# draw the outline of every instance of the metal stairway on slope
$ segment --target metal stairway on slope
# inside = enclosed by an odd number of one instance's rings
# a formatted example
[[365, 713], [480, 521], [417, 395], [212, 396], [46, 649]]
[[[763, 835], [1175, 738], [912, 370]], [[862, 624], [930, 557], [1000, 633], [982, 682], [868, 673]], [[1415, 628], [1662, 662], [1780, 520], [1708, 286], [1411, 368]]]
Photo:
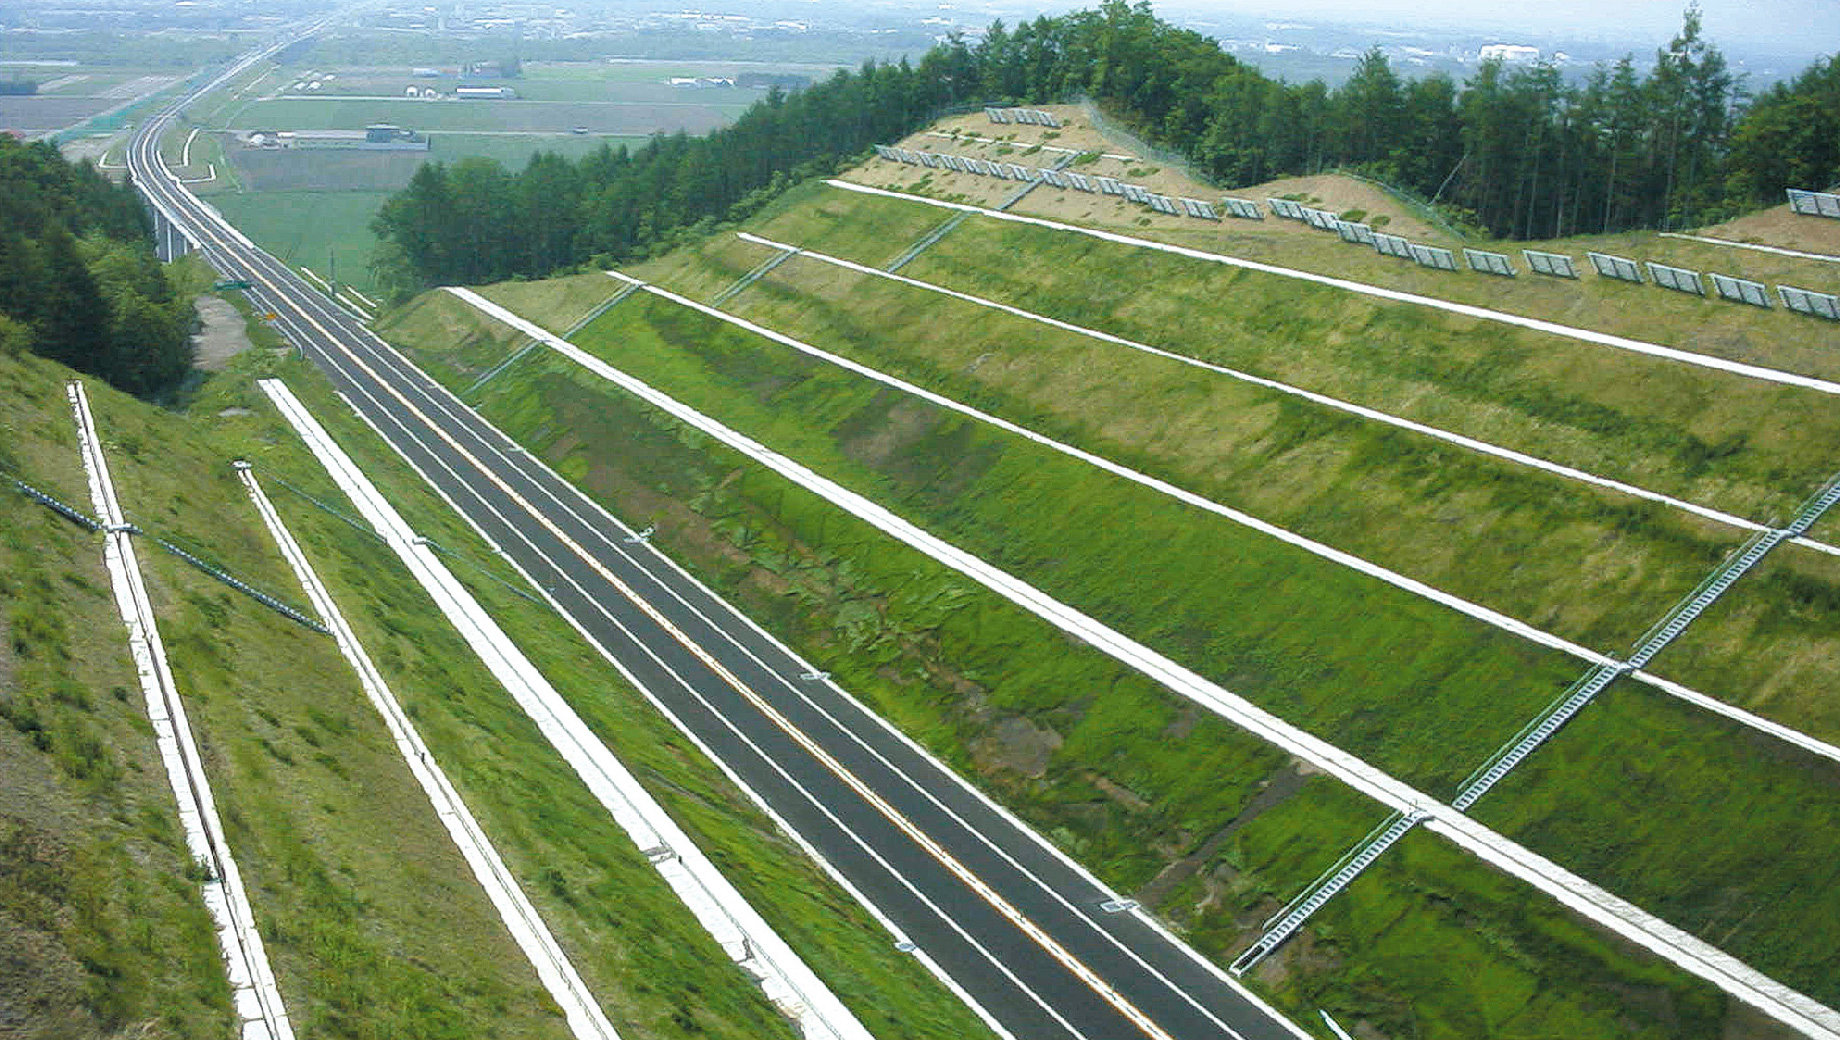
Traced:
[[[1466, 779], [1451, 807], [1463, 813], [1576, 715], [1617, 678], [1648, 663], [1778, 544], [1803, 534], [1840, 499], [1840, 476], [1834, 477], [1803, 504], [1788, 527], [1760, 532], [1731, 555], [1641, 638], [1627, 661], [1593, 666]], [[1428, 814], [1396, 813], [1349, 851], [1338, 863], [1304, 890], [1286, 909], [1266, 924], [1265, 934], [1235, 960], [1230, 970], [1240, 976], [1289, 938], [1310, 917]]]

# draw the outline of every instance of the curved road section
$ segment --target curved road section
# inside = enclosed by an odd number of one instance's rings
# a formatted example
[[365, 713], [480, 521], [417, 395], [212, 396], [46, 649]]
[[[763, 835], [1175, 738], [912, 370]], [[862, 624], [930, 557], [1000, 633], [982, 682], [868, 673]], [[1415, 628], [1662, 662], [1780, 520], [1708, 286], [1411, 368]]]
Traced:
[[355, 408], [484, 535], [539, 584], [564, 615], [896, 931], [893, 942], [922, 953], [1001, 1031], [1015, 1037], [1080, 1040], [1227, 1038], [1285, 1040], [1307, 1036], [899, 734], [492, 427], [287, 267], [251, 244], [182, 186], [160, 162], [156, 141], [176, 106], [139, 128], [130, 151], [129, 171], [156, 208], [228, 278], [246, 279], [286, 335], [331, 378]]

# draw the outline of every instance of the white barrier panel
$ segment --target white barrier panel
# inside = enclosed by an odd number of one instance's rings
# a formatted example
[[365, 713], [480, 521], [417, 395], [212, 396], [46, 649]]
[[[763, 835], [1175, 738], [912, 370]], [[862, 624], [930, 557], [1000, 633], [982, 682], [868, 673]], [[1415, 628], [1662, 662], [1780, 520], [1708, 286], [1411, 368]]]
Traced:
[[1767, 309], [1771, 306], [1767, 289], [1763, 283], [1731, 277], [1711, 272], [1710, 277], [1715, 291], [1721, 298]]
[[1654, 283], [1658, 286], [1680, 292], [1704, 297], [1704, 288], [1699, 273], [1695, 271], [1647, 261], [1645, 264]]
[[1515, 277], [1515, 272], [1509, 258], [1506, 254], [1473, 249], [1465, 247], [1463, 251], [1466, 259], [1471, 269], [1478, 272], [1507, 277]]
[[1566, 255], [1527, 249], [1522, 251], [1530, 269], [1535, 273], [1551, 276], [1575, 279], [1579, 276], [1572, 258]]
[[1634, 260], [1622, 257], [1588, 251], [1587, 256], [1600, 276], [1640, 284], [1644, 281]]

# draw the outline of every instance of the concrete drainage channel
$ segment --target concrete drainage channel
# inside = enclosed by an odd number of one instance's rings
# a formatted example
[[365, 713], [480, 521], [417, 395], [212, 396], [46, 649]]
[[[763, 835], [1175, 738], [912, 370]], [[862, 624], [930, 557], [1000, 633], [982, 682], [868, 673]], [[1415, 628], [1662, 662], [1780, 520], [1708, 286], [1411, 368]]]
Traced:
[[175, 795], [189, 853], [208, 871], [203, 887], [204, 901], [215, 922], [232, 989], [242, 1040], [293, 1040], [294, 1035], [221, 822], [168, 662], [132, 544], [132, 534], [123, 517], [82, 384], [73, 380], [67, 387], [94, 506], [105, 530], [104, 560], [124, 623], [161, 757]]
[[617, 1040], [618, 1035], [553, 936], [438, 765], [353, 632], [260, 485], [247, 462], [237, 462], [238, 475], [278, 548], [296, 575], [313, 606], [325, 622], [385, 724], [402, 756], [515, 941], [524, 951], [550, 995], [563, 1010], [572, 1033], [580, 1040]]
[[798, 1026], [807, 1040], [871, 1040], [871, 1034], [739, 893], [592, 731], [384, 498], [285, 385], [277, 380], [262, 380], [260, 386], [366, 520], [375, 528], [483, 661], [702, 924], [737, 964], [758, 980], [769, 999]]

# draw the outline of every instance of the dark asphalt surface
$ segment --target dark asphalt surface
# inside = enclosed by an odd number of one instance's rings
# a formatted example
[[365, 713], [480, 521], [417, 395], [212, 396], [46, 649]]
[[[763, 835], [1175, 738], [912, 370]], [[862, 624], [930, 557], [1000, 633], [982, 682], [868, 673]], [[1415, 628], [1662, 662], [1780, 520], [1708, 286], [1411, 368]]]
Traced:
[[[1023, 1038], [1239, 1037], [1243, 1040], [1279, 1040], [1299, 1036], [1133, 912], [1105, 913], [1109, 894], [827, 682], [800, 678], [811, 666], [790, 655], [730, 607], [645, 546], [626, 541], [630, 534], [275, 259], [238, 241], [152, 165], [156, 120], [139, 137], [129, 160], [136, 182], [180, 219], [225, 277], [252, 279], [255, 297], [372, 424], [502, 550], [548, 590], [557, 604], [691, 734], [1010, 1033]], [[640, 608], [612, 579], [626, 585], [670, 625]]]

